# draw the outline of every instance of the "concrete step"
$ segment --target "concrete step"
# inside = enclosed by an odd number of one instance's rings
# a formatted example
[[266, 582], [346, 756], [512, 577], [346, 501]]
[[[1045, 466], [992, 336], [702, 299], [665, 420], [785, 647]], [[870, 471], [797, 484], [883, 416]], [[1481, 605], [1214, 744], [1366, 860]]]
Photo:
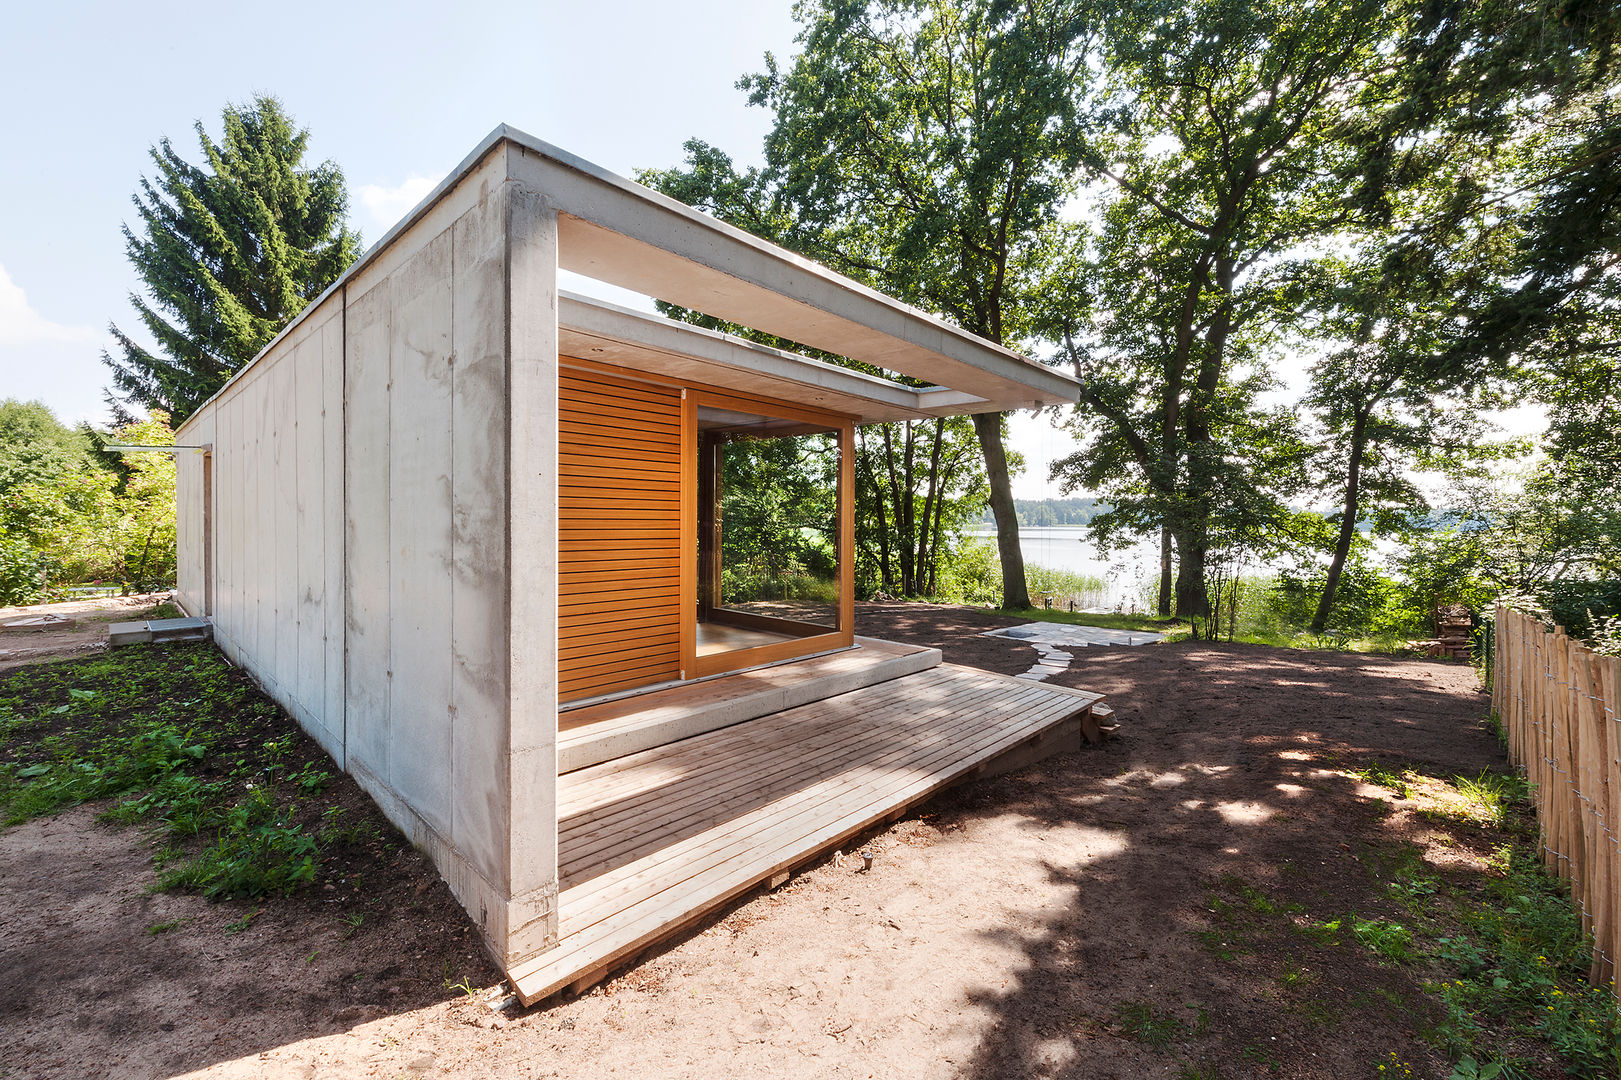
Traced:
[[110, 625], [109, 645], [116, 646], [139, 643], [156, 642], [160, 643], [210, 640], [212, 631], [211, 624], [204, 618], [178, 618], [116, 623]]

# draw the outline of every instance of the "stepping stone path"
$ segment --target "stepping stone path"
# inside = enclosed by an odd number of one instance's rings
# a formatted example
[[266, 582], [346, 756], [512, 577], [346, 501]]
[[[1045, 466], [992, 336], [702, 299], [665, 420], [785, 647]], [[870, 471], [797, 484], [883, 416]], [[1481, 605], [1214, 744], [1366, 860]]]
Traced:
[[1119, 645], [1130, 646], [1153, 643], [1164, 639], [1166, 634], [1141, 631], [1131, 631], [1048, 622], [1036, 622], [984, 632], [986, 636], [999, 636], [1029, 644], [1038, 651], [1038, 662], [1017, 677], [1038, 682], [1067, 670], [1073, 658], [1073, 649], [1078, 647]]
[[1039, 642], [1030, 642], [1038, 651], [1039, 659], [1031, 668], [1015, 677], [1028, 680], [1042, 681], [1053, 675], [1066, 671], [1073, 657], [1071, 653]]

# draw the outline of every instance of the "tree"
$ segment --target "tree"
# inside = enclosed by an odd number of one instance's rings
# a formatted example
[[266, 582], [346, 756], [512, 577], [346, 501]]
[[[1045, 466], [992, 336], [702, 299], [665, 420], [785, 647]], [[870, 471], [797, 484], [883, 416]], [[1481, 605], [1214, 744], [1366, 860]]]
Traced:
[[154, 180], [143, 177], [135, 201], [141, 232], [124, 225], [127, 255], [146, 288], [149, 299], [131, 294], [131, 302], [158, 351], [150, 351], [112, 324], [118, 356], [102, 353], [114, 382], [107, 398], [122, 421], [131, 419], [127, 407], [161, 410], [178, 425], [267, 344], [303, 308], [333, 282], [360, 252], [360, 238], [346, 227], [347, 197], [342, 171], [330, 161], [311, 167], [303, 165], [309, 133], [296, 127], [276, 98], [260, 95], [247, 108], [225, 107], [222, 142], [216, 143], [198, 122], [196, 129], [205, 165], [191, 165], [164, 139], [149, 152], [158, 172]]
[[1102, 78], [1088, 105], [1097, 127], [1084, 159], [1100, 203], [1101, 228], [1053, 294], [1089, 292], [1096, 310], [1091, 319], [1055, 304], [1044, 324], [1083, 379], [1085, 408], [1106, 426], [1071, 465], [1082, 476], [1111, 460], [1131, 466], [1142, 533], [1167, 525], [1177, 553], [1176, 612], [1194, 617], [1208, 613], [1203, 566], [1219, 492], [1251, 493], [1256, 487], [1235, 471], [1234, 438], [1264, 435], [1251, 406], [1277, 345], [1324, 284], [1312, 246], [1339, 234], [1355, 217], [1354, 184], [1365, 165], [1359, 121], [1378, 106], [1389, 68], [1384, 50], [1398, 30], [1397, 14], [1374, 0], [1297, 4], [1271, 0], [1196, 0], [1173, 11], [1156, 4], [1130, 4], [1100, 20]]
[[953, 556], [959, 531], [984, 507], [985, 477], [971, 422], [959, 417], [880, 424], [858, 429], [856, 539], [858, 578], [891, 595], [906, 597], [939, 595], [942, 570]]
[[94, 579], [113, 580], [130, 589], [150, 589], [173, 581], [175, 570], [175, 461], [167, 452], [111, 456], [97, 452], [105, 441], [162, 445], [173, 443], [173, 433], [160, 413], [104, 433], [65, 427], [43, 404], [9, 401], [0, 402], [0, 598], [11, 603], [35, 600], [47, 586]]
[[[1359, 504], [1360, 467], [1374, 462], [1374, 446], [1405, 450], [1409, 467], [1429, 452], [1490, 451], [1469, 423], [1472, 406], [1501, 403], [1505, 388], [1537, 389], [1551, 406], [1550, 461], [1521, 495], [1495, 504], [1491, 520], [1447, 543], [1457, 551], [1488, 537], [1510, 558], [1494, 571], [1502, 587], [1524, 587], [1523, 572], [1553, 549], [1584, 546], [1553, 541], [1569, 531], [1564, 515], [1537, 493], [1551, 476], [1596, 514], [1616, 500], [1604, 484], [1621, 460], [1613, 424], [1601, 419], [1619, 404], [1611, 375], [1620, 357], [1621, 180], [1615, 164], [1621, 149], [1621, 124], [1612, 103], [1621, 16], [1613, 6], [1575, 3], [1550, 10], [1524, 3], [1416, 7], [1393, 51], [1402, 58], [1387, 93], [1392, 105], [1363, 128], [1368, 154], [1358, 197], [1374, 227], [1357, 238], [1362, 255], [1338, 291], [1336, 323], [1344, 347], [1318, 365], [1310, 400], [1345, 445], [1345, 502], [1339, 539], [1313, 626], [1324, 626]], [[1528, 503], [1548, 514], [1536, 543], [1527, 545], [1519, 535]], [[1390, 476], [1391, 488], [1411, 487], [1399, 476]], [[1415, 492], [1407, 492], [1408, 506], [1423, 507]]]
[[1384, 535], [1431, 527], [1426, 499], [1411, 478], [1416, 470], [1451, 472], [1513, 448], [1491, 443], [1485, 436], [1480, 409], [1505, 404], [1506, 374], [1483, 362], [1461, 362], [1447, 355], [1447, 340], [1453, 326], [1452, 305], [1441, 290], [1412, 279], [1399, 263], [1382, 263], [1380, 245], [1369, 244], [1370, 258], [1346, 264], [1339, 276], [1340, 284], [1322, 299], [1326, 312], [1315, 333], [1330, 349], [1314, 365], [1302, 405], [1316, 413], [1322, 435], [1316, 462], [1320, 490], [1338, 497], [1339, 511], [1328, 518], [1337, 531], [1310, 629], [1320, 633], [1327, 627], [1358, 527], [1366, 520]]
[[[689, 142], [688, 168], [651, 176], [658, 187], [907, 301], [941, 313], [966, 329], [1001, 344], [1029, 341], [1031, 308], [1049, 256], [1048, 238], [1066, 198], [1081, 142], [1075, 103], [1089, 73], [1079, 3], [1058, 0], [809, 0], [798, 7], [802, 50], [785, 70], [768, 54], [765, 71], [741, 80], [753, 104], [771, 109], [775, 124], [765, 143], [765, 169], [738, 175], [719, 151]], [[984, 462], [1003, 572], [1004, 606], [1029, 607], [1001, 414], [983, 414], [972, 420]]]
[[0, 400], [0, 497], [22, 483], [33, 481], [49, 481], [61, 475], [85, 468], [89, 464], [93, 441], [87, 430], [70, 428], [60, 422], [50, 408], [41, 402], [22, 402], [15, 399]]

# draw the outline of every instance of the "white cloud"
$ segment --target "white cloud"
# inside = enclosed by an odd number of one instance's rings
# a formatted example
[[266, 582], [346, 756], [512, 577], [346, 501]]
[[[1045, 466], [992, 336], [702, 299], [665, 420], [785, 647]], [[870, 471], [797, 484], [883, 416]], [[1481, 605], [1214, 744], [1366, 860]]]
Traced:
[[104, 335], [93, 327], [70, 326], [52, 322], [31, 307], [23, 289], [12, 281], [4, 267], [0, 264], [0, 346], [18, 346], [48, 343], [90, 344], [100, 341]]
[[403, 182], [393, 187], [373, 184], [363, 185], [356, 190], [360, 206], [369, 219], [366, 224], [374, 239], [391, 227], [426, 197], [438, 183], [437, 179], [413, 174]]

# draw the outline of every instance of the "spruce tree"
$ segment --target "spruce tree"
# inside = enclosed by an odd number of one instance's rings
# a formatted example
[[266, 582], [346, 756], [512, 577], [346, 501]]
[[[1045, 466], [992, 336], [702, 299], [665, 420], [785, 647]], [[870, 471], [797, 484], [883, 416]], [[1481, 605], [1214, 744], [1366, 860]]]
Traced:
[[332, 283], [360, 252], [360, 238], [346, 226], [347, 192], [341, 169], [330, 160], [309, 168], [304, 163], [309, 131], [297, 127], [276, 98], [260, 95], [246, 109], [228, 105], [223, 112], [223, 140], [214, 143], [200, 121], [196, 126], [204, 161], [200, 167], [180, 157], [166, 137], [149, 152], [158, 170], [154, 178], [143, 177], [133, 199], [139, 214], [140, 233], [125, 224], [126, 253], [146, 287], [149, 299], [132, 293], [131, 301], [158, 349], [151, 352], [112, 324], [118, 355], [102, 354], [113, 374], [108, 399], [120, 421], [153, 408], [162, 409], [177, 427], [262, 348], [312, 299]]

